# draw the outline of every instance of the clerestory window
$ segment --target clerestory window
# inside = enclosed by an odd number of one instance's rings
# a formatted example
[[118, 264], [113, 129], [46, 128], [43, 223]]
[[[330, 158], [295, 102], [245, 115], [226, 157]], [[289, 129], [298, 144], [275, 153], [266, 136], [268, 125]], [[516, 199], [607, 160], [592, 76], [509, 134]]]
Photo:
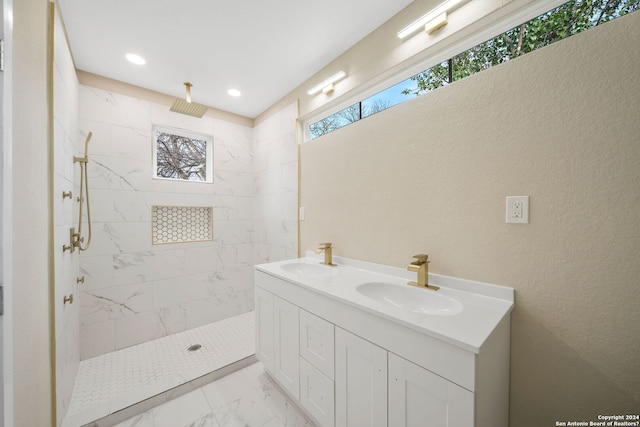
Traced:
[[457, 55], [450, 59], [425, 70], [386, 89], [370, 97], [308, 125], [309, 139], [314, 139], [401, 103], [416, 96], [419, 96], [468, 76], [535, 50], [640, 9], [640, 0], [572, 0]]

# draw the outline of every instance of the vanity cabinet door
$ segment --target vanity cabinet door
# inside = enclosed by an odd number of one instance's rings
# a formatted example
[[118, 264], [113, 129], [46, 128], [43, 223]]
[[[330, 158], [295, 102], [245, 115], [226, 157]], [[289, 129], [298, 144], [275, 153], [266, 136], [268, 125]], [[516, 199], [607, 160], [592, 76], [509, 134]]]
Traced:
[[295, 398], [299, 400], [299, 318], [298, 307], [274, 295], [274, 317], [275, 367], [274, 374], [276, 378], [285, 389]]
[[[335, 389], [336, 401], [335, 406], [337, 427], [382, 427], [387, 426], [387, 351], [355, 335], [340, 328], [335, 327]], [[388, 425], [396, 427], [395, 423]]]
[[255, 328], [255, 351], [257, 359], [262, 362], [268, 372], [275, 374], [274, 327], [274, 296], [261, 288], [255, 286], [255, 313], [256, 319]]
[[303, 358], [300, 358], [300, 403], [318, 422], [323, 427], [334, 427], [334, 407], [335, 403], [334, 394], [334, 382], [312, 364]]
[[443, 427], [469, 427], [474, 425], [474, 397], [473, 393], [394, 354], [389, 352], [389, 425], [396, 427], [422, 427], [426, 426]]
[[325, 375], [333, 380], [334, 378], [334, 325], [304, 310], [300, 309], [300, 355], [317, 368]]

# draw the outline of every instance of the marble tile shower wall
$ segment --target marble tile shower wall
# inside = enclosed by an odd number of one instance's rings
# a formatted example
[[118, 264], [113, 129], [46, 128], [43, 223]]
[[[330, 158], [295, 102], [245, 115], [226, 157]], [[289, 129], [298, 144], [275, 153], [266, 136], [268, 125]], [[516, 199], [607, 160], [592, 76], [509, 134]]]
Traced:
[[255, 224], [257, 236], [256, 247], [256, 263], [272, 262], [297, 257], [298, 249], [297, 211], [298, 207], [298, 146], [296, 136], [296, 122], [298, 115], [298, 103], [294, 102], [255, 127], [255, 156], [256, 188], [255, 205], [256, 219]]
[[[54, 28], [54, 108], [53, 112], [54, 118], [53, 142], [54, 152], [53, 182], [54, 190], [54, 246], [55, 274], [54, 281], [56, 365], [57, 426], [60, 424], [68, 409], [80, 361], [79, 346], [79, 308], [77, 292], [79, 288], [76, 279], [79, 275], [79, 257], [78, 252], [63, 251], [61, 246], [69, 244], [69, 231], [71, 227], [77, 227], [77, 203], [74, 198], [79, 194], [79, 165], [73, 163], [73, 156], [80, 156], [83, 150], [84, 136], [80, 133], [77, 115], [79, 85], [61, 21], [60, 16], [56, 14]], [[74, 295], [73, 304], [64, 303], [64, 296]], [[63, 198], [62, 193], [71, 191], [73, 198]]]
[[[93, 225], [93, 238], [90, 249], [83, 253], [80, 262], [85, 284], [80, 293], [80, 352], [83, 359], [126, 347], [253, 310], [252, 269], [255, 255], [254, 200], [256, 189], [254, 170], [253, 128], [206, 117], [199, 119], [170, 112], [167, 106], [80, 85], [80, 127], [83, 132], [92, 131], [89, 171]], [[152, 179], [152, 128], [156, 124], [209, 134], [214, 136], [214, 184]], [[213, 241], [159, 245], [151, 244], [151, 205], [213, 206], [214, 227]]]

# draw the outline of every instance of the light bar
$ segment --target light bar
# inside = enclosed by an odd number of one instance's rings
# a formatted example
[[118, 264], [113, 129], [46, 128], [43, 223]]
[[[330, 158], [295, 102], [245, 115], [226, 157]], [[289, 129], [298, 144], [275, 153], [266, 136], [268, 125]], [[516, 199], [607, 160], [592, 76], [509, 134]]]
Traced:
[[320, 83], [312, 88], [306, 92], [310, 95], [313, 95], [319, 92], [325, 88], [340, 80], [346, 76], [346, 73], [343, 71], [341, 71]]
[[442, 14], [448, 11], [463, 1], [464, 0], [447, 0], [432, 10], [397, 33], [397, 38], [403, 39], [412, 34]]
[[425, 31], [429, 34], [430, 34], [442, 27], [448, 23], [447, 13], [445, 12], [432, 20], [425, 24]]

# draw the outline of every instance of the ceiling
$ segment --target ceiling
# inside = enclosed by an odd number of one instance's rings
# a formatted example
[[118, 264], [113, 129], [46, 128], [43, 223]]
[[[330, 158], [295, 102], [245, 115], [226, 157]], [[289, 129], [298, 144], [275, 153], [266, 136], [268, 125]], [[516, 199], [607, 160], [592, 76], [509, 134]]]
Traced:
[[[251, 118], [256, 117], [409, 4], [413, 0], [231, 0], [58, 0], [76, 67], [81, 70], [181, 98], [185, 96], [184, 81], [193, 82], [192, 101]], [[125, 59], [126, 53], [135, 53], [146, 59], [146, 65], [134, 65]], [[242, 96], [232, 97], [226, 93], [231, 88], [241, 91]]]

